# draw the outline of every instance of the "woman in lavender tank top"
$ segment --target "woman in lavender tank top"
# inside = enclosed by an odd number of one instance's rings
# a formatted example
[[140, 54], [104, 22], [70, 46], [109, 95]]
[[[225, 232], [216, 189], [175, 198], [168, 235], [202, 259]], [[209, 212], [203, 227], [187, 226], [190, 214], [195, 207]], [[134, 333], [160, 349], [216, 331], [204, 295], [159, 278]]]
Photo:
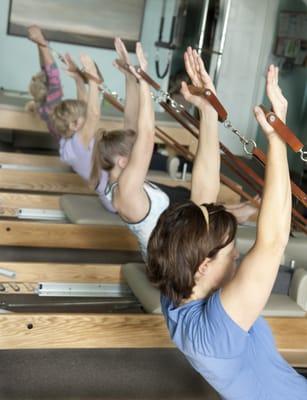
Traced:
[[[67, 72], [74, 80], [76, 84], [77, 94], [77, 99], [66, 100], [62, 100], [63, 95], [60, 78], [60, 74], [47, 42], [41, 30], [38, 26], [32, 26], [28, 28], [28, 34], [30, 39], [37, 43], [41, 66], [41, 72], [33, 77], [29, 88], [34, 100], [27, 108], [38, 113], [42, 119], [46, 122], [49, 132], [59, 140], [59, 150], [61, 160], [71, 166], [76, 173], [82, 177], [85, 181], [89, 180], [91, 164], [94, 136], [100, 116], [100, 102], [97, 82], [90, 80], [88, 84], [88, 93], [85, 84], [83, 80], [79, 74], [75, 72], [75, 65], [69, 54], [64, 55], [67, 66]], [[95, 189], [102, 203], [109, 211], [114, 212], [112, 205], [106, 198], [104, 194], [104, 190], [108, 179], [108, 174], [102, 170], [100, 181]], [[86, 55], [81, 55], [81, 62], [84, 69], [88, 72], [97, 77], [97, 71], [94, 62]]]

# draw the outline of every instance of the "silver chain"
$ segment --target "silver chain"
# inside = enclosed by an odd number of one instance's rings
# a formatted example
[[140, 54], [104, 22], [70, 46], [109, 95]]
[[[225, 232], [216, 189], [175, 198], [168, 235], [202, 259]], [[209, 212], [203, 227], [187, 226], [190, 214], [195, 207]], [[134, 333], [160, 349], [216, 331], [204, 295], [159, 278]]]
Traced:
[[240, 133], [238, 129], [234, 128], [230, 120], [225, 120], [224, 122], [224, 126], [226, 129], [230, 129], [239, 139], [243, 146], [243, 148], [246, 154], [251, 155], [253, 154], [253, 151], [257, 146], [255, 141], [251, 139], [247, 139], [241, 134]]
[[307, 162], [307, 151], [303, 151], [303, 148], [299, 150], [300, 154], [300, 157], [302, 161]]
[[[172, 108], [178, 113], [186, 109], [183, 105], [172, 98], [169, 92], [162, 90], [164, 89], [159, 89], [155, 95], [152, 91], [151, 96], [154, 102], [158, 104], [162, 102], [168, 102]], [[231, 130], [239, 139], [243, 146], [243, 148], [246, 154], [251, 155], [253, 154], [253, 150], [258, 146], [255, 141], [251, 139], [247, 139], [240, 133], [238, 129], [234, 128], [230, 120], [226, 120], [224, 123], [225, 128]], [[101, 94], [107, 93], [113, 96], [121, 103], [125, 102], [118, 94], [117, 92], [111, 91], [105, 83], [102, 83], [101, 88]], [[307, 151], [305, 152], [301, 150], [301, 160], [307, 161], [304, 157], [307, 156]]]
[[101, 90], [101, 92], [100, 92], [103, 99], [104, 93], [106, 93], [112, 95], [116, 100], [122, 104], [124, 101], [119, 95], [117, 92], [113, 91], [103, 82], [100, 86]]

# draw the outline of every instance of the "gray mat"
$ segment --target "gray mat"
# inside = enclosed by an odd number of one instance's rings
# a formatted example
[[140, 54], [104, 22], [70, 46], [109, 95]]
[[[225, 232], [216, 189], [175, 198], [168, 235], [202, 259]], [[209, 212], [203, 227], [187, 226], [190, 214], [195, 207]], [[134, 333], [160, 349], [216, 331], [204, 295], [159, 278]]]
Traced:
[[72, 223], [79, 224], [102, 225], [106, 225], [125, 226], [124, 222], [121, 220], [117, 214], [111, 213], [104, 208], [99, 200], [98, 196], [80, 195], [63, 195], [60, 199], [60, 205], [63, 211], [67, 217]]
[[128, 251], [120, 251], [77, 249], [42, 248], [9, 246], [0, 246], [0, 261], [25, 262], [47, 262], [70, 263], [115, 263], [142, 262], [142, 257], [140, 252]]
[[189, 400], [197, 399], [206, 400], [219, 400], [218, 396], [200, 376], [190, 366], [177, 349], [117, 349], [95, 350], [38, 350], [0, 351], [0, 400], [97, 400], [108, 399], [125, 400], [182, 399]]

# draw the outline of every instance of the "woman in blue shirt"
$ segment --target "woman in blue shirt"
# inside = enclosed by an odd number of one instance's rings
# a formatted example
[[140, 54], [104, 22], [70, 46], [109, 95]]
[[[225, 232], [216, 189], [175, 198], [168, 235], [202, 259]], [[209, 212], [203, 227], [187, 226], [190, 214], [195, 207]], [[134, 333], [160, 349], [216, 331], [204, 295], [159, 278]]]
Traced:
[[[204, 150], [202, 161], [195, 165], [193, 171], [191, 201], [171, 206], [162, 214], [151, 236], [148, 247], [148, 277], [161, 291], [162, 308], [172, 339], [196, 370], [227, 400], [307, 400], [307, 381], [292, 368], [278, 353], [269, 327], [260, 315], [270, 295], [289, 236], [291, 219], [291, 191], [287, 158], [286, 145], [268, 123], [262, 110], [258, 107], [253, 111], [268, 141], [268, 148], [264, 190], [258, 219], [256, 242], [237, 268], [236, 261], [238, 254], [235, 244], [236, 224], [235, 218], [222, 206], [215, 203], [219, 187], [220, 159], [216, 135], [217, 116], [203, 97], [193, 96], [183, 83], [183, 93], [187, 101], [198, 107], [200, 113], [211, 120], [211, 129], [205, 133], [215, 143], [211, 143], [210, 168], [206, 168], [206, 150]], [[278, 85], [278, 68], [270, 65], [267, 75], [267, 95], [277, 116], [285, 122], [288, 104]], [[212, 83], [197, 53], [191, 50], [185, 53], [185, 66], [194, 86], [212, 88]], [[201, 178], [206, 182], [205, 189], [199, 183]]]

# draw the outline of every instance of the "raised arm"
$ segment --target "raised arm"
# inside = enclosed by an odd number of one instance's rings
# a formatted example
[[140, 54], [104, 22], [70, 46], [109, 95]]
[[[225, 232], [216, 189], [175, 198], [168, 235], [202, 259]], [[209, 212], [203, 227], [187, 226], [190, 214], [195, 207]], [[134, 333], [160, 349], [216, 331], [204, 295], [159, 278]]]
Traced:
[[48, 43], [43, 34], [41, 29], [37, 26], [33, 25], [28, 28], [28, 37], [36, 43], [38, 47], [40, 63], [41, 67], [49, 66], [55, 62], [51, 52], [48, 46]]
[[[113, 64], [116, 68], [124, 74], [125, 78], [125, 89], [126, 97], [125, 95], [124, 118], [124, 129], [131, 129], [137, 132], [137, 126], [139, 106], [139, 90], [136, 77], [131, 74], [121, 67], [119, 63], [118, 64], [116, 59]], [[115, 38], [114, 42], [116, 51], [118, 56], [118, 60], [129, 65], [130, 61], [128, 53], [124, 44], [120, 38]]]
[[[220, 189], [220, 156], [218, 134], [218, 123], [217, 114], [213, 107], [203, 97], [197, 96], [191, 94], [186, 83], [182, 81], [182, 93], [185, 99], [198, 108], [200, 115], [200, 125], [198, 145], [192, 172], [191, 200], [197, 204], [216, 202], [217, 197]], [[206, 71], [202, 60], [195, 50], [193, 50], [189, 47], [184, 55], [185, 68], [194, 86], [209, 89], [215, 93], [215, 89], [210, 77]]]
[[[130, 156], [127, 166], [120, 175], [117, 195], [118, 199], [117, 203], [119, 211], [131, 221], [137, 221], [145, 216], [149, 207], [149, 202], [146, 194], [143, 189], [143, 185], [147, 174], [154, 147], [154, 137], [155, 133], [154, 126], [154, 112], [150, 90], [148, 85], [136, 72], [134, 68], [130, 66], [131, 70], [139, 81], [139, 109], [137, 125], [137, 137]], [[137, 42], [136, 51], [140, 66], [145, 71], [147, 67], [147, 63], [142, 50], [141, 44]]]
[[[255, 116], [266, 136], [268, 141], [268, 149], [264, 188], [261, 206], [258, 219], [256, 240], [253, 247], [243, 260], [233, 280], [222, 289], [221, 298], [224, 308], [234, 321], [247, 331], [258, 317], [265, 305], [271, 292], [279, 267], [281, 259], [289, 237], [291, 218], [291, 193], [289, 173], [287, 158], [286, 145], [267, 122], [261, 108], [255, 107]], [[283, 96], [278, 85], [278, 68], [270, 66], [267, 76], [267, 94], [278, 117], [285, 122], [287, 109], [287, 102]]]
[[[96, 131], [98, 122], [100, 118], [101, 108], [100, 104], [98, 84], [93, 80], [89, 80], [88, 87], [89, 85], [89, 89], [85, 122], [80, 132], [79, 132], [81, 140], [84, 146], [88, 147], [90, 142], [94, 136]], [[94, 62], [88, 55], [82, 54], [80, 59], [85, 71], [98, 78], [97, 74], [97, 70]]]
[[68, 75], [74, 79], [76, 86], [77, 95], [77, 99], [80, 100], [85, 101], [87, 104], [88, 98], [88, 93], [84, 81], [80, 75], [77, 71], [77, 66], [71, 57], [69, 53], [66, 53], [64, 58], [66, 63], [66, 71], [67, 75]]
[[55, 129], [53, 124], [50, 119], [50, 114], [52, 110], [62, 99], [63, 93], [61, 83], [59, 70], [46, 41], [41, 30], [38, 26], [33, 25], [28, 28], [28, 35], [30, 39], [37, 43], [39, 52], [41, 67], [46, 77], [46, 94], [42, 99], [39, 89], [38, 91], [35, 82], [35, 77], [33, 77], [30, 86], [30, 90], [36, 104], [35, 109], [43, 120], [47, 123], [48, 131], [58, 138], [58, 134]]

